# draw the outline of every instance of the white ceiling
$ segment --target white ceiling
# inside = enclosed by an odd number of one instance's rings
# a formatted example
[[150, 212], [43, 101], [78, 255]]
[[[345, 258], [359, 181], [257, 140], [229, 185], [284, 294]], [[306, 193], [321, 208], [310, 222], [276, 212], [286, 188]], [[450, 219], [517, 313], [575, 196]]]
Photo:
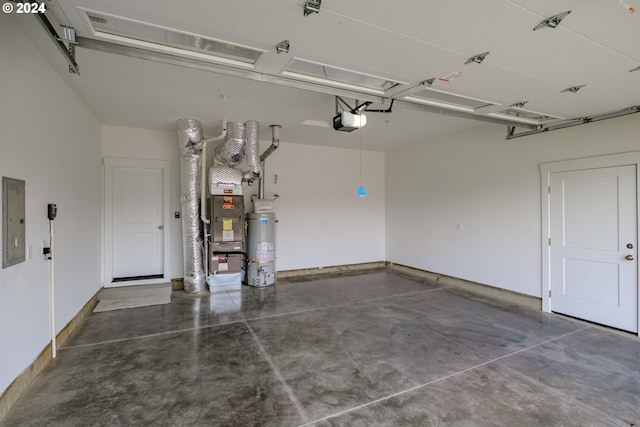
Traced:
[[[640, 65], [640, 12], [630, 13], [619, 0], [430, 0], [400, 0], [392, 2], [377, 0], [323, 0], [319, 13], [303, 16], [303, 0], [191, 0], [185, 1], [47, 0], [53, 19], [74, 27], [80, 37], [97, 38], [80, 7], [267, 51], [248, 74], [250, 79], [80, 48], [76, 56], [81, 75], [67, 74], [65, 62], [49, 40], [36, 43], [102, 123], [174, 131], [178, 117], [196, 118], [204, 122], [206, 131], [212, 133], [222, 117], [232, 121], [258, 120], [263, 126], [262, 138], [269, 139], [268, 124], [282, 124], [281, 140], [288, 142], [357, 148], [361, 136], [367, 149], [385, 150], [480, 125], [477, 121], [421, 111], [397, 101], [391, 114], [369, 113], [361, 135], [301, 124], [306, 119], [329, 122], [335, 113], [334, 95], [260, 81], [275, 81], [294, 57], [403, 82], [406, 90], [425, 80], [461, 71], [463, 75], [447, 84], [436, 79], [433, 88], [489, 101], [507, 108], [516, 102], [529, 101], [524, 108], [566, 118], [589, 116], [640, 105], [640, 71], [628, 72]], [[555, 28], [532, 29], [544, 19], [568, 10], [573, 11]], [[486, 51], [491, 52], [482, 63], [464, 64], [470, 57]], [[289, 53], [277, 54], [274, 47], [285, 38], [291, 45]], [[562, 92], [567, 87], [587, 85], [576, 93]], [[625, 0], [630, 5], [640, 10], [640, 0]], [[381, 97], [392, 98], [392, 91]]]

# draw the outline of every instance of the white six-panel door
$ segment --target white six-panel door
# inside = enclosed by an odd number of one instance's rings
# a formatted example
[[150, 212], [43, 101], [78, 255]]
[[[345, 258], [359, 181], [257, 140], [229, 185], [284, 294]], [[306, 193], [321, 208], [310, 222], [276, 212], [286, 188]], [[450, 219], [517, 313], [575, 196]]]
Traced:
[[549, 173], [549, 251], [550, 307], [552, 311], [588, 320], [632, 332], [638, 332], [637, 223], [637, 212], [636, 165], [619, 166], [555, 172]]

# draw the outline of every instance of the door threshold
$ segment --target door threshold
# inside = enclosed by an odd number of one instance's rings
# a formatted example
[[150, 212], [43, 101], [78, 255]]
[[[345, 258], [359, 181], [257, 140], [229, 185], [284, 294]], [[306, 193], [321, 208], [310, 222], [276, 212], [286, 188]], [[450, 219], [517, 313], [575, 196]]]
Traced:
[[120, 277], [114, 278], [112, 279], [112, 283], [124, 282], [141, 280], [160, 279], [164, 278], [164, 274], [158, 274], [154, 275], [133, 276], [125, 277]]

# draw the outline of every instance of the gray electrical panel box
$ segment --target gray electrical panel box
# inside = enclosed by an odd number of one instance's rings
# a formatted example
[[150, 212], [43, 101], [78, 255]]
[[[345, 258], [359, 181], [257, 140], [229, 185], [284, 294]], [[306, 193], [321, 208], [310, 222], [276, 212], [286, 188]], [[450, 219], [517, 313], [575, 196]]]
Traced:
[[2, 232], [2, 267], [5, 268], [25, 261], [26, 246], [25, 245], [25, 232], [26, 228], [25, 219], [25, 181], [6, 177], [2, 177], [2, 221], [3, 225]]

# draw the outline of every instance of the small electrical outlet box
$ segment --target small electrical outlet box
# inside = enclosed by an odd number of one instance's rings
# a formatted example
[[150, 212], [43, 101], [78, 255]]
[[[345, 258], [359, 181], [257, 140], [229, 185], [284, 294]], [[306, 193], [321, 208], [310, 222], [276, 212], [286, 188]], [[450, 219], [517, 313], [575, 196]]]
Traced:
[[56, 218], [57, 214], [57, 208], [56, 204], [48, 204], [47, 209], [47, 215], [49, 220], [53, 220]]

